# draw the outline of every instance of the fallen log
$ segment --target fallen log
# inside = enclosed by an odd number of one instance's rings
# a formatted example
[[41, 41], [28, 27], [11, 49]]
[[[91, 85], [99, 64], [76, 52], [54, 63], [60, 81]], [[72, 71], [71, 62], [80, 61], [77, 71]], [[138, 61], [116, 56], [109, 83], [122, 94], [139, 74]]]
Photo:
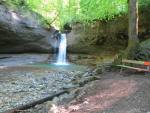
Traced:
[[61, 91], [57, 93], [47, 97], [37, 100], [34, 101], [26, 104], [24, 105], [19, 106], [17, 107], [4, 112], [5, 113], [19, 113], [19, 112], [33, 107], [39, 104], [41, 104], [47, 101], [51, 100], [55, 97], [57, 97], [65, 93], [69, 93], [66, 89], [65, 91]]

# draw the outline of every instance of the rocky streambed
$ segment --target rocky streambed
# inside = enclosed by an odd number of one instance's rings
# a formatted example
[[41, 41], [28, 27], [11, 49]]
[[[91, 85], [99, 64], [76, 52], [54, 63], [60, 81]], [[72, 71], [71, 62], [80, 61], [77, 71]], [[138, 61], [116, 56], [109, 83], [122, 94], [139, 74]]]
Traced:
[[[37, 72], [38, 73], [34, 72], [35, 73], [27, 71], [25, 72], [13, 71], [8, 73], [6, 72], [2, 73], [1, 71], [0, 75], [1, 79], [0, 82], [1, 86], [0, 84], [0, 112], [4, 112], [6, 110], [10, 109], [19, 105], [26, 104], [30, 102], [31, 101], [45, 97], [46, 97], [54, 93], [55, 92], [65, 89], [65, 88], [74, 87], [74, 86], [71, 82], [75, 76], [74, 77], [74, 73], [60, 72], [52, 72], [44, 70], [43, 69], [42, 74], [37, 71]], [[16, 69], [19, 70], [18, 66]]]
[[[52, 64], [40, 63], [36, 63], [39, 62], [45, 62], [47, 55], [29, 55], [23, 54], [25, 55], [10, 55], [12, 56], [6, 55], [1, 55], [0, 66], [1, 64], [0, 73], [0, 112], [4, 112], [22, 105], [24, 105], [36, 100], [52, 95], [60, 91], [62, 91], [70, 89], [75, 89], [85, 84], [90, 81], [98, 79], [99, 78], [94, 75], [96, 74], [90, 74], [92, 73], [92, 69], [88, 68], [87, 66], [71, 64], [68, 66], [56, 66]], [[74, 95], [72, 95], [72, 99]]]

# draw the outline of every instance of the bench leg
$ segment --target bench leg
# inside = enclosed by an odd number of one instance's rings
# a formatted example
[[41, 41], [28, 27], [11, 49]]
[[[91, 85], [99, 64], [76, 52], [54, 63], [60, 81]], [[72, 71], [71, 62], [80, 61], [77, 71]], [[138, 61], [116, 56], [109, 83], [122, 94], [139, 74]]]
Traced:
[[123, 70], [122, 66], [119, 72], [120, 76], [122, 74]]
[[[145, 75], [150, 75], [150, 72], [145, 72]], [[150, 66], [147, 66], [147, 70], [150, 70]]]
[[[123, 67], [121, 67], [119, 74], [121, 75], [123, 71]], [[124, 66], [124, 63], [123, 64]]]

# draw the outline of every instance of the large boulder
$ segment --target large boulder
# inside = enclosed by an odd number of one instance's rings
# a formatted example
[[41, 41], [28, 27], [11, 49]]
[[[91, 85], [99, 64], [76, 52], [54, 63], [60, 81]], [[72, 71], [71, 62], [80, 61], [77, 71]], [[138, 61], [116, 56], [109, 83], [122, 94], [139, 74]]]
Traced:
[[[54, 31], [55, 33], [55, 29], [47, 30], [42, 27], [41, 28], [41, 23], [38, 21], [40, 20], [37, 15], [37, 14], [31, 11], [24, 13], [20, 11], [17, 12], [17, 11], [12, 10], [4, 5], [0, 4], [0, 53], [7, 53], [34, 52], [50, 52], [52, 49], [52, 47], [56, 41], [53, 37], [52, 39], [53, 33]], [[27, 15], [29, 16], [26, 16]]]

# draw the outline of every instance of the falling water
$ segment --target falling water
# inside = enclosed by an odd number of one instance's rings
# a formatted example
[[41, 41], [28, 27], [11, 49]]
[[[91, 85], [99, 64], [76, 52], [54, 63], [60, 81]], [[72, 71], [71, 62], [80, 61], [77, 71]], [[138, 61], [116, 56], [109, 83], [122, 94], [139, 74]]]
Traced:
[[66, 60], [66, 53], [67, 43], [66, 34], [61, 34], [60, 43], [59, 47], [59, 51], [56, 65], [68, 65], [67, 61]]

